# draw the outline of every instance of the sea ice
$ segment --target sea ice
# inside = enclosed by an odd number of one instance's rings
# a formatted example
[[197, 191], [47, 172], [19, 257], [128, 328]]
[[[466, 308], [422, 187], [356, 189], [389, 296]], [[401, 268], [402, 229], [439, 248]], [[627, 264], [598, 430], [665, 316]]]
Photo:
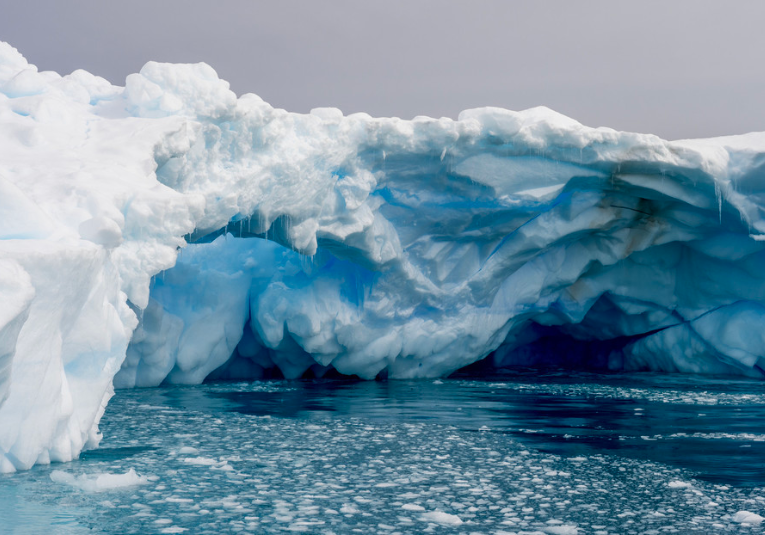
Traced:
[[437, 523], [444, 525], [460, 525], [464, 522], [456, 515], [451, 514], [440, 511], [430, 511], [422, 514], [420, 518], [424, 521]]
[[50, 475], [51, 480], [57, 483], [65, 484], [87, 492], [101, 492], [148, 484], [148, 479], [144, 476], [139, 476], [133, 468], [123, 474], [113, 474], [109, 473], [95, 474], [84, 474], [77, 476], [70, 473], [58, 470], [54, 470]]
[[765, 518], [755, 513], [747, 511], [739, 511], [733, 515], [732, 520], [737, 523], [758, 524], [762, 523]]

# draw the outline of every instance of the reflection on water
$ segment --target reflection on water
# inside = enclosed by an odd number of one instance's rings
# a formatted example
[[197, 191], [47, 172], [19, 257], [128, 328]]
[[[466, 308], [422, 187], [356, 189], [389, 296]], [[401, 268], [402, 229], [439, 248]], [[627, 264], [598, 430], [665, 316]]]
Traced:
[[[229, 410], [252, 415], [304, 419], [354, 417], [386, 422], [419, 421], [453, 425], [466, 429], [485, 429], [506, 434], [544, 452], [573, 456], [593, 454], [612, 454], [670, 464], [697, 472], [698, 477], [709, 481], [742, 486], [765, 486], [765, 384], [745, 379], [719, 379], [651, 374], [547, 374], [531, 371], [504, 375], [501, 380], [389, 381], [299, 381], [287, 383], [289, 387], [278, 392], [215, 390], [204, 392], [173, 391], [165, 394], [177, 407], [207, 407], [212, 410]], [[615, 396], [626, 389], [633, 391], [635, 398], [625, 399]], [[724, 396], [729, 404], [713, 403], [714, 396]], [[587, 386], [570, 393], [570, 385]]]

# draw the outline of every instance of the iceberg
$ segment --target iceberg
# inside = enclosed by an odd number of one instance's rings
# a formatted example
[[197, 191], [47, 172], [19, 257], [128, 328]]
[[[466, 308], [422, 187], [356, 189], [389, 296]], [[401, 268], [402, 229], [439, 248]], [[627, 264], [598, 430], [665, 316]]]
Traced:
[[99, 442], [98, 422], [115, 387], [193, 384], [212, 378], [256, 378], [278, 373], [288, 378], [331, 372], [368, 378], [435, 378], [480, 361], [494, 367], [545, 362], [599, 368], [764, 376], [765, 365], [765, 132], [703, 140], [665, 141], [656, 136], [588, 127], [543, 107], [517, 112], [493, 108], [466, 110], [457, 118], [376, 118], [323, 107], [301, 115], [274, 108], [252, 93], [237, 97], [210, 66], [149, 63], [119, 87], [82, 70], [65, 76], [37, 69], [9, 44], [0, 46], [0, 472], [71, 459]]

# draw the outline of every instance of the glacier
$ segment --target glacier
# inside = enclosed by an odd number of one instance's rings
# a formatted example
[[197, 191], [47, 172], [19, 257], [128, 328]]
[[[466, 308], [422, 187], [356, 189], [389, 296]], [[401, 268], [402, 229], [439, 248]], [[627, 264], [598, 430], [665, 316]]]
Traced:
[[254, 94], [236, 96], [210, 66], [148, 63], [119, 87], [80, 69], [66, 76], [37, 69], [9, 44], [0, 43], [0, 472], [10, 472], [41, 463], [70, 460], [99, 443], [98, 422], [115, 388], [144, 387], [168, 383], [197, 384], [209, 378], [253, 379], [278, 373], [288, 378], [331, 372], [362, 377], [423, 378], [444, 376], [479, 361], [495, 367], [560, 362], [576, 367], [765, 376], [765, 132], [703, 140], [666, 141], [656, 136], [588, 127], [544, 107], [517, 112], [493, 108], [466, 110], [457, 118], [378, 118], [322, 107], [304, 115], [275, 109]]

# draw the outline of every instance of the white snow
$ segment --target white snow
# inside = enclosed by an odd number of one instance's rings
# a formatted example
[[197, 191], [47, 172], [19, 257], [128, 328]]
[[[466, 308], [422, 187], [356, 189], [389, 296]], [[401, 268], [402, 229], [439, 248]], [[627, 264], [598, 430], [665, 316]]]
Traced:
[[108, 473], [75, 475], [70, 473], [58, 470], [54, 470], [50, 475], [51, 480], [57, 483], [64, 484], [74, 487], [87, 492], [101, 492], [148, 484], [148, 479], [144, 476], [140, 476], [132, 468], [123, 474], [114, 474]]
[[[302, 115], [275, 109], [251, 93], [237, 97], [209, 66], [149, 63], [121, 88], [81, 70], [65, 76], [38, 70], [8, 44], [0, 45], [0, 472], [74, 458], [99, 442], [98, 422], [115, 387], [201, 382], [208, 376], [253, 378], [276, 366], [288, 377], [331, 369], [371, 379], [382, 372], [393, 378], [440, 377], [490, 354], [496, 365], [535, 363], [562, 354], [550, 340], [562, 340], [574, 365], [586, 353], [607, 367], [763, 376], [765, 335], [765, 186], [763, 133], [706, 140], [668, 142], [655, 136], [588, 127], [543, 107], [517, 112], [493, 108], [466, 110], [457, 120], [377, 118], [325, 108]], [[585, 353], [567, 342], [590, 343]]]

